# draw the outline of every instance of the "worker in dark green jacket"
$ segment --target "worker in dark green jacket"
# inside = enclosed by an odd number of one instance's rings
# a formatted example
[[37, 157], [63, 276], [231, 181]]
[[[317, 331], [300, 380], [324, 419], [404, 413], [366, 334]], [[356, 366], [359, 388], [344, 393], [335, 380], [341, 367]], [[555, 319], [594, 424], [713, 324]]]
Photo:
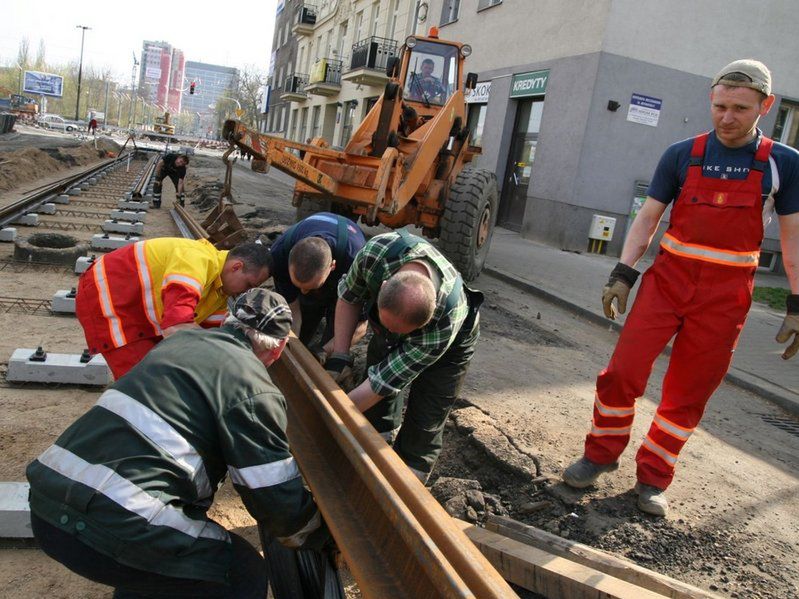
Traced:
[[253, 289], [230, 301], [230, 315], [219, 330], [184, 330], [163, 341], [100, 397], [96, 404], [73, 424], [28, 467], [32, 528], [44, 552], [84, 577], [116, 588], [118, 597], [266, 597], [267, 577], [264, 559], [246, 540], [226, 530], [207, 516], [214, 494], [227, 474], [263, 533], [293, 548], [320, 548], [330, 535], [289, 451], [286, 435], [286, 403], [265, 369], [280, 356], [290, 331], [291, 311], [281, 295], [262, 289]]

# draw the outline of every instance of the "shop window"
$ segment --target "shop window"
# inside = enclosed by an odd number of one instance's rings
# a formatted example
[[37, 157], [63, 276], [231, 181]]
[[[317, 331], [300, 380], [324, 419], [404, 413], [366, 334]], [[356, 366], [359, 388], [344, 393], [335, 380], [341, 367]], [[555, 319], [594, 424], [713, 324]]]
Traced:
[[442, 8], [442, 13], [440, 23], [440, 25], [445, 25], [453, 22], [458, 19], [460, 0], [444, 0]]
[[483, 103], [475, 103], [468, 106], [467, 125], [471, 131], [469, 144], [482, 147], [482, 138], [487, 108], [487, 104]]
[[775, 125], [772, 136], [774, 140], [790, 146], [799, 149], [799, 104], [794, 104], [783, 101], [779, 108]]

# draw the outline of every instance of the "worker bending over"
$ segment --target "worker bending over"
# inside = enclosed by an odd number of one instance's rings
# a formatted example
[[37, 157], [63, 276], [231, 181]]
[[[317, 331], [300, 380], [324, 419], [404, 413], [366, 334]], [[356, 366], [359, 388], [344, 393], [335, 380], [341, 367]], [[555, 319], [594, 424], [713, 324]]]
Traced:
[[774, 104], [769, 69], [758, 61], [742, 60], [726, 65], [712, 81], [710, 100], [714, 130], [670, 146], [659, 162], [644, 205], [634, 221], [617, 265], [603, 291], [604, 314], [613, 319], [617, 308], [624, 314], [628, 295], [640, 273], [633, 268], [648, 247], [667, 206], [674, 201], [669, 226], [653, 266], [645, 274], [634, 305], [626, 321], [609, 364], [597, 379], [592, 427], [586, 438], [584, 456], [564, 471], [563, 480], [574, 488], [590, 487], [601, 474], [618, 468], [618, 459], [629, 442], [637, 398], [643, 395], [654, 361], [671, 338], [676, 334], [657, 412], [637, 454], [638, 505], [641, 510], [659, 516], [667, 515], [668, 503], [663, 492], [672, 481], [679, 453], [700, 422], [707, 402], [727, 372], [751, 302], [754, 277], [766, 223], [773, 207], [779, 216], [783, 260], [792, 294], [787, 298], [787, 315], [777, 337], [777, 342], [793, 341], [782, 356], [788, 360], [799, 348], [799, 152], [764, 137], [756, 125]]
[[184, 182], [189, 162], [189, 158], [187, 154], [178, 152], [166, 153], [159, 161], [156, 166], [154, 175], [153, 196], [153, 208], [161, 208], [162, 192], [162, 183], [164, 179], [168, 177], [174, 184], [176, 192], [176, 201], [180, 206], [184, 206]]
[[[335, 318], [334, 352], [324, 366], [338, 382], [347, 377], [352, 366], [351, 341], [361, 312], [365, 307], [373, 332], [367, 351], [367, 379], [349, 393], [349, 397], [388, 442], [393, 442], [395, 450], [421, 481], [426, 481], [441, 450], [444, 424], [463, 382], [479, 336], [479, 308], [483, 298], [482, 293], [467, 289], [457, 271], [443, 255], [426, 240], [401, 230], [376, 236], [368, 241], [339, 285], [339, 296]], [[409, 385], [410, 390], [405, 418], [400, 392]]]
[[[338, 296], [337, 291], [339, 282], [349, 269], [355, 257], [365, 244], [364, 234], [354, 222], [340, 215], [323, 212], [310, 216], [289, 228], [274, 243], [271, 248], [274, 263], [273, 274], [275, 289], [290, 303], [293, 319], [293, 329], [303, 343], [308, 345], [312, 342], [322, 319], [326, 320], [319, 345], [310, 347], [315, 354], [327, 356], [332, 352], [333, 323]], [[366, 329], [366, 319], [356, 329], [354, 343], [364, 336]]]
[[101, 395], [98, 401], [28, 467], [32, 529], [42, 551], [79, 575], [117, 589], [115, 596], [188, 598], [205, 597], [265, 598], [267, 587], [267, 568], [259, 552], [242, 538], [207, 517], [216, 489], [228, 474], [249, 513], [257, 520], [260, 531], [292, 548], [320, 549], [330, 535], [291, 455], [286, 435], [286, 401], [265, 370], [280, 356], [290, 331], [291, 311], [279, 294], [256, 288], [236, 298], [224, 326], [213, 331], [192, 331], [166, 339], [125, 376]]
[[76, 300], [76, 315], [83, 328], [90, 354], [103, 354], [116, 379], [121, 377], [163, 338], [185, 328], [219, 326], [224, 318], [227, 298], [262, 284], [271, 273], [271, 256], [264, 246], [254, 243], [242, 244], [229, 251], [218, 250], [208, 241], [177, 238], [157, 238], [128, 245], [98, 258], [80, 278]]

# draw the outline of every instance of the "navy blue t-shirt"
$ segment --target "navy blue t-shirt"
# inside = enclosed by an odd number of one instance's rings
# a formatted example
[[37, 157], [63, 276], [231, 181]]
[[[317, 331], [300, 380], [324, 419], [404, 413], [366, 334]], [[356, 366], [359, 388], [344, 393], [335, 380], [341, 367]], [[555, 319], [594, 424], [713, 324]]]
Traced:
[[[724, 179], [745, 179], [749, 173], [762, 133], [758, 130], [758, 137], [748, 144], [739, 148], [729, 148], [720, 143], [713, 132], [709, 135], [703, 163], [703, 176]], [[672, 144], [665, 152], [661, 158], [647, 192], [649, 196], [666, 204], [677, 199], [686, 178], [693, 138]], [[786, 215], [799, 212], [799, 152], [794, 148], [775, 142], [771, 152], [771, 157], [776, 167], [778, 175], [778, 190], [774, 195], [776, 213], [780, 215]], [[764, 169], [762, 184], [764, 202], [772, 191], [772, 174], [770, 166]]]
[[[336, 261], [336, 267], [317, 294], [322, 297], [337, 297], [337, 289], [339, 280], [350, 268], [356, 255], [365, 245], [365, 239], [363, 233], [355, 223], [347, 219], [347, 245], [344, 260], [337, 260], [337, 249], [338, 219], [343, 217], [330, 213], [322, 212], [311, 215], [299, 223], [293, 238], [293, 244], [309, 237], [319, 237], [325, 240], [331, 248], [333, 256]], [[290, 248], [286, 248], [287, 241], [284, 233], [275, 241], [271, 248], [274, 259], [274, 272], [273, 276], [276, 290], [290, 303], [296, 300], [300, 294], [300, 290], [291, 283], [288, 267]], [[332, 295], [324, 291], [333, 289]]]

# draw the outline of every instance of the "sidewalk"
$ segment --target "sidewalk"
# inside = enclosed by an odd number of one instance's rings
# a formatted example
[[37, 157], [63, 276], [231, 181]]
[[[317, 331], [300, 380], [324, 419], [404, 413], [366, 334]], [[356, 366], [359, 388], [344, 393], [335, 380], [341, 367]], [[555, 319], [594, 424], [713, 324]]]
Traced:
[[[621, 327], [604, 317], [601, 304], [601, 290], [618, 258], [569, 252], [527, 240], [507, 229], [496, 228], [484, 272], [535, 295], [542, 297], [576, 313], [602, 326]], [[735, 353], [732, 367], [726, 377], [727, 381], [770, 400], [795, 415], [799, 415], [799, 356], [788, 363], [780, 358], [783, 346], [775, 342], [774, 338], [785, 314], [774, 310], [764, 304], [753, 303]], [[769, 286], [787, 286], [786, 278], [768, 274], [756, 274], [756, 285]], [[642, 261], [637, 268], [642, 271], [649, 267], [651, 262]], [[628, 304], [628, 313], [637, 288], [636, 284]], [[617, 323], [624, 324], [623, 314]]]

